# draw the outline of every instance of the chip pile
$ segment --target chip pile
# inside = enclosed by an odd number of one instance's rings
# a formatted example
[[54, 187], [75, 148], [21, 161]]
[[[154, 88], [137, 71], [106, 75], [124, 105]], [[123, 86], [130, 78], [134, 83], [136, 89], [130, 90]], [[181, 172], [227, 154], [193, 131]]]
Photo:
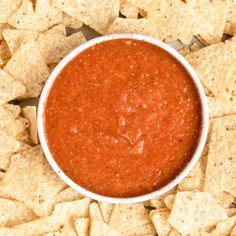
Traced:
[[[29, 236], [33, 235], [56, 236], [111, 236], [125, 235], [140, 236], [176, 236], [180, 235], [203, 236], [207, 235], [220, 236], [236, 236], [236, 35], [236, 0], [230, 0], [82, 0], [0, 0], [0, 236]], [[81, 29], [84, 25], [88, 26], [99, 34], [124, 33], [137, 33], [151, 36], [166, 42], [179, 41], [184, 45], [180, 51], [195, 69], [203, 84], [209, 104], [210, 114], [210, 130], [206, 146], [200, 160], [185, 179], [174, 189], [161, 196], [140, 204], [114, 205], [89, 199], [76, 192], [59, 179], [47, 162], [39, 145], [36, 122], [36, 106], [24, 105], [27, 99], [38, 98], [44, 84], [55, 65], [70, 51], [86, 41]], [[72, 28], [74, 33], [68, 33]]]

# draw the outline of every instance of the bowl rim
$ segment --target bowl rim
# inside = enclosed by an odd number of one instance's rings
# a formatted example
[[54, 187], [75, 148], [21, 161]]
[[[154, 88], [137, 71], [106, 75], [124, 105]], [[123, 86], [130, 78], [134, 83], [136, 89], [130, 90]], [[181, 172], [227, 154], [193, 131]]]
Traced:
[[[185, 178], [199, 159], [206, 143], [209, 123], [209, 116], [207, 100], [203, 87], [197, 74], [184, 57], [177, 52], [177, 51], [167, 44], [151, 37], [138, 34], [130, 34], [124, 33], [122, 34], [114, 34], [97, 37], [84, 43], [76, 48], [61, 60], [50, 74], [42, 90], [38, 105], [37, 124], [39, 139], [45, 156], [52, 168], [61, 179], [72, 188], [78, 192], [90, 198], [100, 201], [111, 203], [136, 203], [146, 201], [163, 194], [172, 189]], [[150, 193], [134, 197], [120, 198], [106, 196], [95, 193], [88, 190], [76, 183], [63, 172], [54, 159], [47, 144], [46, 135], [44, 131], [44, 109], [47, 97], [54, 82], [57, 77], [66, 65], [80, 53], [86, 49], [99, 43], [114, 39], [135, 39], [150, 43], [161, 48], [178, 60], [187, 71], [191, 77], [198, 91], [202, 109], [202, 122], [201, 133], [198, 144], [191, 159], [182, 171], [171, 181], [164, 186]]]

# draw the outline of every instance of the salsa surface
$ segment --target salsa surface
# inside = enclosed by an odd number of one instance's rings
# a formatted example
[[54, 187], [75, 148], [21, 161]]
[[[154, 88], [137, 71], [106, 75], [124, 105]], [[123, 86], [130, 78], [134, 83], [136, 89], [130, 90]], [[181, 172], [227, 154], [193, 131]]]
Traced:
[[191, 159], [199, 140], [202, 120], [202, 113], [199, 96], [196, 88], [192, 81], [190, 76], [179, 62], [161, 48], [145, 42], [131, 39], [117, 39], [100, 43], [82, 52], [66, 66], [55, 81], [48, 96], [45, 108], [45, 128], [48, 145], [53, 156], [60, 167], [72, 180], [90, 191], [107, 196], [118, 197], [133, 197], [151, 192], [165, 185], [177, 176]]

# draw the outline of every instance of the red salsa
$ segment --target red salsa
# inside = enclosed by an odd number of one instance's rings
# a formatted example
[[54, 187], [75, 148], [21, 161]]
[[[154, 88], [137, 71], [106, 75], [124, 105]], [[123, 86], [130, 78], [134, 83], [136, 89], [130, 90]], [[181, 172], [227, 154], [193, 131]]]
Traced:
[[198, 143], [201, 130], [202, 118], [202, 110], [198, 92], [189, 74], [179, 62], [164, 50], [147, 42], [130, 39], [117, 39], [100, 43], [87, 49], [74, 58], [70, 63], [66, 65], [55, 81], [48, 95], [45, 110], [45, 130], [49, 148], [58, 165], [72, 180], [88, 190], [103, 195], [115, 197], [131, 197], [149, 193], [165, 185], [176, 177], [191, 159]]

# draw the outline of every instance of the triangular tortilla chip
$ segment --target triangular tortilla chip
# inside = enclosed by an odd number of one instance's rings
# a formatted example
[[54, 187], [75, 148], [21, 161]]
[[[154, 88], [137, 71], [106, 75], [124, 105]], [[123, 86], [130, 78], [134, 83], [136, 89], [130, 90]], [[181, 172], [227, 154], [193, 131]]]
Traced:
[[12, 156], [10, 165], [5, 175], [0, 184], [0, 190], [8, 195], [12, 198], [27, 203], [31, 202], [38, 197], [38, 193], [39, 185], [42, 173], [42, 166], [43, 154], [41, 148], [38, 146], [35, 147], [20, 153]]
[[190, 234], [202, 230], [206, 230], [218, 223], [220, 221], [227, 219], [227, 214], [223, 209], [208, 193], [202, 192], [178, 192], [176, 196], [174, 204], [169, 218], [168, 217], [168, 222], [176, 229], [183, 234]]
[[9, 0], [1, 0], [0, 3], [0, 23], [6, 23], [8, 19], [17, 9], [20, 5], [21, 4], [21, 0], [13, 0], [15, 1]]
[[36, 31], [43, 31], [48, 29], [52, 26], [56, 24], [61, 22], [63, 18], [63, 15], [61, 11], [55, 8], [50, 5], [49, 0], [37, 0], [35, 11], [34, 11], [32, 3], [30, 0], [23, 0], [21, 5], [17, 11], [8, 19], [8, 23], [18, 29], [22, 29]]
[[60, 61], [63, 57], [81, 44], [86, 41], [86, 40], [82, 32], [78, 32], [68, 37], [66, 37], [56, 34], [49, 33], [40, 35], [37, 41], [37, 44], [40, 52], [44, 59], [47, 64], [56, 63]]
[[127, 18], [132, 18], [136, 19], [138, 18], [139, 10], [138, 8], [129, 2], [128, 1], [124, 1], [124, 2], [120, 4], [120, 13]]
[[133, 19], [117, 18], [108, 29], [107, 34], [126, 33], [134, 33], [146, 35], [155, 37], [159, 38], [158, 37], [156, 34], [156, 28], [152, 21], [149, 19]]
[[212, 92], [214, 96], [230, 96], [234, 84], [236, 79], [236, 36], [230, 40], [206, 47], [195, 52], [187, 54], [186, 58], [197, 72], [204, 86], [208, 88]]
[[26, 88], [26, 92], [25, 97], [37, 97], [39, 96], [44, 83], [47, 78], [49, 74], [49, 70], [42, 57], [37, 47], [37, 44], [33, 41], [29, 41], [28, 43], [22, 44], [20, 48], [11, 58], [5, 67], [4, 70], [14, 78], [24, 84]]
[[1, 214], [0, 221], [0, 226], [3, 227], [3, 226], [8, 227], [12, 227], [15, 225], [19, 224], [33, 220], [37, 219], [36, 218], [35, 214], [33, 213], [31, 209], [27, 207], [24, 203], [18, 201], [1, 198], [0, 199], [0, 210]]
[[220, 222], [216, 225], [216, 227], [212, 232], [211, 230], [211, 235], [227, 236], [230, 235], [231, 232], [233, 228], [236, 223], [236, 216], [232, 216], [234, 217], [231, 217], [224, 221]]
[[103, 218], [105, 223], [109, 223], [110, 217], [114, 208], [114, 204], [112, 204], [105, 202], [99, 202], [99, 204], [102, 214]]
[[52, 5], [56, 7], [70, 15], [75, 18], [82, 21], [84, 23], [94, 29], [98, 32], [102, 34], [106, 32], [108, 28], [111, 24], [119, 15], [119, 0], [105, 0], [101, 1], [87, 0], [79, 0], [81, 1], [73, 0], [52, 0]]
[[3, 31], [3, 36], [7, 44], [12, 55], [19, 49], [21, 44], [28, 41], [29, 40], [35, 40], [38, 36], [39, 35], [37, 32], [33, 31], [23, 30], [11, 29], [7, 29]]

